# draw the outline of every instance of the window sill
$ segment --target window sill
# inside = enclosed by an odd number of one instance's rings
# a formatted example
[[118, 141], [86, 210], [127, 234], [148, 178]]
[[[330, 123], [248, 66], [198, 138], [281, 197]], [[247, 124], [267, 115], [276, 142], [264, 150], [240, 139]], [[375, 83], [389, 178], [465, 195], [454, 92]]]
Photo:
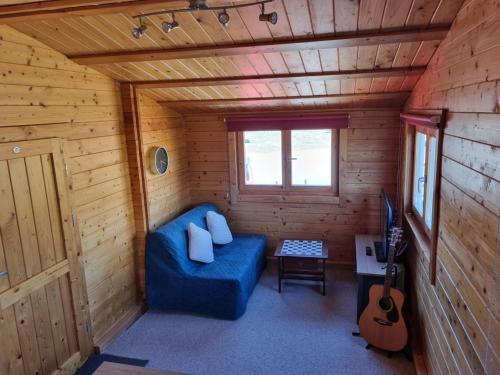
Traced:
[[430, 260], [431, 248], [431, 242], [429, 238], [426, 234], [421, 227], [421, 225], [412, 213], [405, 213], [404, 215], [407, 222], [409, 226], [416, 241], [417, 248], [424, 254], [428, 261]]
[[267, 194], [253, 193], [239, 192], [235, 200], [233, 201], [242, 202], [273, 203], [300, 203], [323, 204], [340, 204], [340, 200], [339, 196], [329, 195], [321, 195], [317, 194], [313, 195], [279, 194]]

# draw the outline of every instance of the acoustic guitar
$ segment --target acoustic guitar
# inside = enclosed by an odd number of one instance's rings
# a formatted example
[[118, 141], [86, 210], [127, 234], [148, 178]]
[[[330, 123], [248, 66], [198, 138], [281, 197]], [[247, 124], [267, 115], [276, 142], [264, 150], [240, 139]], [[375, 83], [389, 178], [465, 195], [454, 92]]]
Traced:
[[360, 335], [371, 345], [389, 351], [400, 351], [406, 346], [408, 338], [407, 328], [402, 313], [402, 308], [405, 298], [403, 293], [399, 290], [391, 287], [392, 276], [394, 263], [395, 248], [402, 235], [402, 230], [396, 227], [392, 227], [390, 233], [389, 248], [384, 285], [372, 285], [369, 292], [369, 303], [361, 315], [359, 322]]

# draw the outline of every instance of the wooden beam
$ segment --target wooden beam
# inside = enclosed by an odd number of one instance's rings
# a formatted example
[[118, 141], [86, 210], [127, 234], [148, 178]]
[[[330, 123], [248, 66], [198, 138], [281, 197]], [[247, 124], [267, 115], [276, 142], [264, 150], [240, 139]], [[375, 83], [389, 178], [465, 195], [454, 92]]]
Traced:
[[[41, 20], [64, 17], [92, 16], [111, 13], [135, 12], [139, 13], [156, 9], [177, 9], [186, 7], [188, 1], [176, 0], [51, 0], [47, 1], [39, 1], [27, 3], [6, 5], [0, 6], [0, 22], [5, 24], [10, 23], [25, 22]], [[229, 0], [212, 0], [209, 4], [213, 6], [228, 4]], [[241, 1], [245, 0], [236, 0], [236, 2]]]
[[254, 76], [223, 77], [213, 78], [189, 79], [167, 80], [143, 81], [136, 81], [130, 82], [137, 88], [144, 89], [167, 88], [214, 86], [254, 84], [262, 84], [286, 82], [301, 82], [348, 79], [365, 78], [413, 76], [423, 74], [426, 67], [415, 67], [413, 68], [398, 68], [351, 71], [329, 72], [304, 73], [294, 74], [285, 74]]
[[323, 101], [333, 99], [337, 100], [341, 99], [378, 100], [384, 100], [403, 99], [409, 96], [412, 92], [405, 91], [400, 92], [382, 93], [358, 94], [349, 94], [327, 95], [305, 96], [266, 97], [254, 98], [237, 98], [225, 99], [203, 100], [190, 100], [168, 101], [159, 101], [160, 104], [165, 104], [173, 107], [180, 106], [199, 106], [222, 105], [250, 105], [262, 103], [284, 102], [297, 103], [314, 100]]
[[193, 47], [169, 49], [153, 49], [133, 50], [94, 54], [74, 55], [68, 57], [78, 64], [87, 65], [134, 62], [178, 59], [228, 56], [254, 54], [287, 52], [288, 51], [315, 49], [323, 49], [396, 43], [441, 40], [446, 36], [449, 28], [435, 28], [426, 30], [400, 31], [383, 32], [344, 36], [325, 36], [308, 39], [292, 40], [281, 40], [261, 42], [244, 43], [232, 45], [228, 45]]
[[131, 84], [123, 83], [120, 86], [123, 116], [123, 124], [126, 141], [126, 146], [130, 178], [135, 227], [134, 248], [136, 278], [140, 293], [140, 297], [144, 299], [145, 291], [145, 279], [144, 268], [140, 265], [144, 264], [145, 244], [149, 226], [148, 219], [148, 203], [145, 177], [142, 144], [142, 132], [140, 118], [138, 111], [138, 99], [135, 88]]

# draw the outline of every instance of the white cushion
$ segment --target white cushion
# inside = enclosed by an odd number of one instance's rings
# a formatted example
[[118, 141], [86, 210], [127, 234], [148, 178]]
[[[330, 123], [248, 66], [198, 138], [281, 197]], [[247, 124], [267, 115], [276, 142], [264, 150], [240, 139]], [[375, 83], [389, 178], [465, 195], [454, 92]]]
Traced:
[[226, 220], [224, 216], [217, 213], [213, 211], [208, 211], [206, 216], [207, 226], [210, 233], [212, 237], [213, 243], [221, 245], [227, 244], [233, 241], [233, 237], [229, 228]]
[[210, 234], [207, 230], [203, 229], [192, 223], [189, 223], [188, 229], [189, 243], [189, 256], [191, 260], [197, 261], [205, 263], [211, 263], [214, 259], [212, 239]]

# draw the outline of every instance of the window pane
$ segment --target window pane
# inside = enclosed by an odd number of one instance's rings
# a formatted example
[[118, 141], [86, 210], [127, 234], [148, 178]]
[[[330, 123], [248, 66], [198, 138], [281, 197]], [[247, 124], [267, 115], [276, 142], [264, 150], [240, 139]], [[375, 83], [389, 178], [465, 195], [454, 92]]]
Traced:
[[250, 185], [282, 185], [282, 150], [281, 131], [252, 131], [248, 132], [244, 132], [244, 154], [245, 184]]
[[332, 180], [331, 172], [332, 168], [332, 136], [331, 129], [323, 130], [292, 130], [291, 135], [292, 176], [292, 185], [299, 186], [331, 186]]
[[424, 193], [425, 185], [426, 143], [426, 135], [417, 131], [416, 136], [415, 146], [414, 163], [414, 171], [413, 194], [413, 205], [419, 214], [423, 216]]
[[432, 218], [434, 195], [435, 181], [436, 159], [436, 137], [430, 137], [429, 140], [428, 166], [427, 177], [426, 189], [425, 214], [425, 222], [426, 226], [430, 229], [432, 224]]

